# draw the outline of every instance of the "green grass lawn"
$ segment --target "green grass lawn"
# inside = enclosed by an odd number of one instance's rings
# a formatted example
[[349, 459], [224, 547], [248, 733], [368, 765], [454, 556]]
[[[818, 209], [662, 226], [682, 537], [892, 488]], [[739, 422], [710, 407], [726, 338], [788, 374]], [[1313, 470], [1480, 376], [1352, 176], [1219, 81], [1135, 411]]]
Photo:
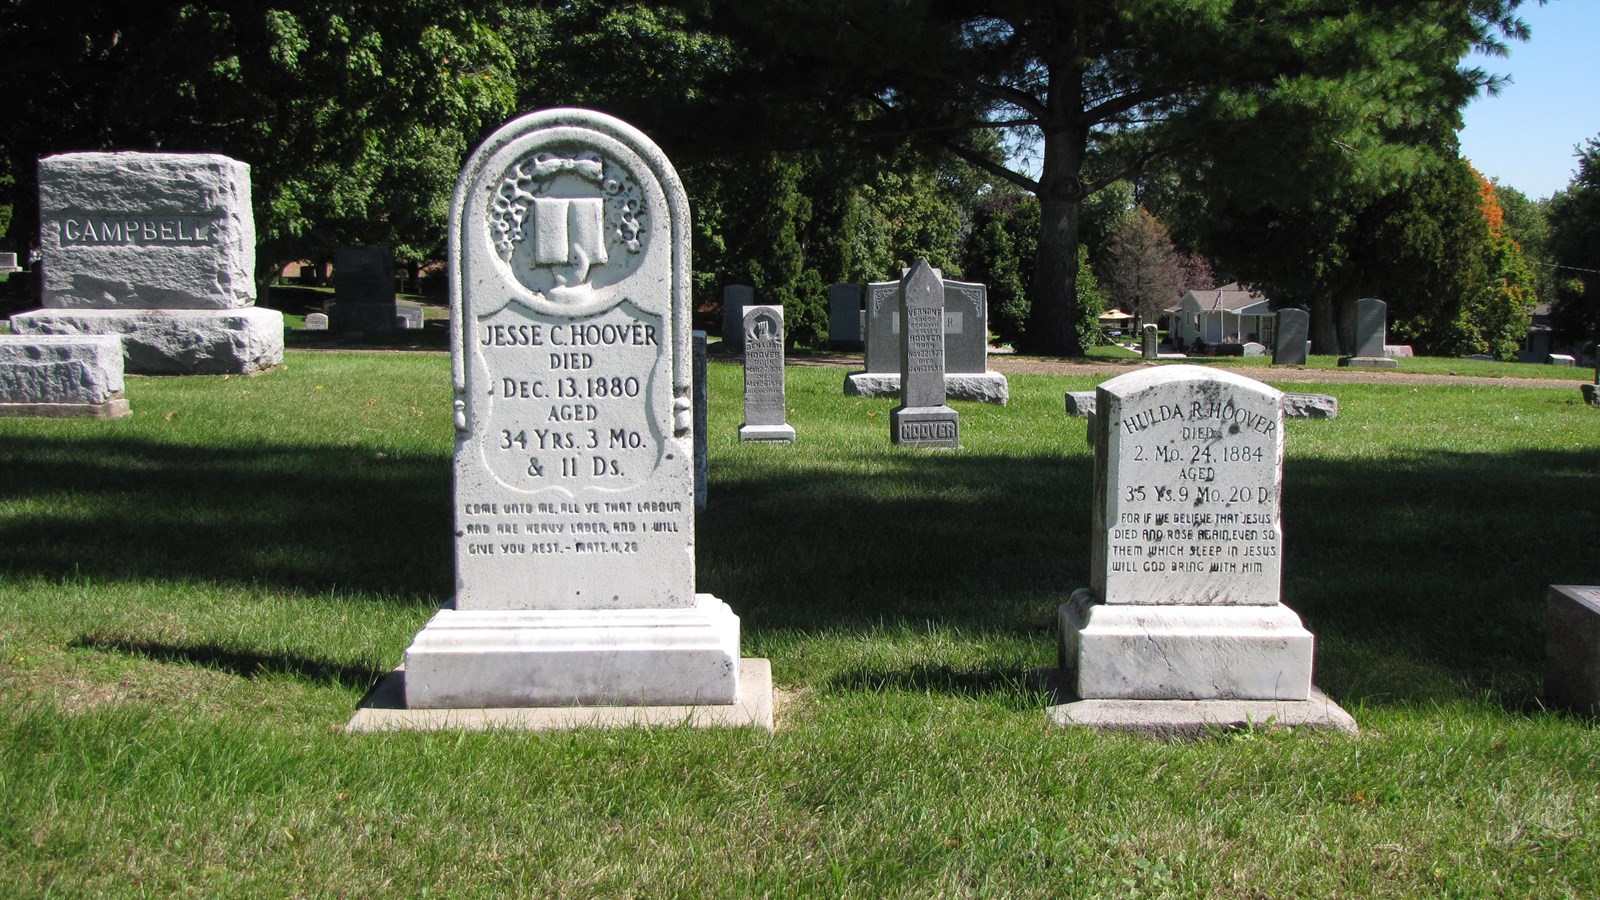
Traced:
[[1287, 424], [1284, 597], [1318, 637], [1316, 682], [1359, 719], [1361, 738], [1253, 730], [1173, 744], [1050, 727], [1027, 672], [1054, 664], [1054, 609], [1088, 579], [1090, 458], [1083, 421], [1063, 417], [1063, 392], [1091, 389], [1094, 377], [1013, 376], [1010, 408], [961, 403], [962, 450], [910, 452], [889, 445], [889, 401], [842, 396], [843, 368], [794, 367], [787, 372], [796, 446], [739, 445], [740, 369], [711, 365], [710, 506], [698, 521], [698, 583], [742, 616], [744, 654], [770, 658], [781, 697], [778, 732], [664, 729], [558, 734], [345, 734], [339, 729], [452, 587], [449, 362], [442, 354], [290, 352], [286, 369], [256, 378], [128, 378], [133, 417], [111, 422], [0, 419], [0, 896], [1006, 896], [1593, 896], [1600, 892], [1600, 738], [1593, 723], [1539, 709], [1545, 585], [1600, 582], [1600, 416], [1572, 389], [1344, 384], [1293, 385], [1339, 397], [1340, 418]]

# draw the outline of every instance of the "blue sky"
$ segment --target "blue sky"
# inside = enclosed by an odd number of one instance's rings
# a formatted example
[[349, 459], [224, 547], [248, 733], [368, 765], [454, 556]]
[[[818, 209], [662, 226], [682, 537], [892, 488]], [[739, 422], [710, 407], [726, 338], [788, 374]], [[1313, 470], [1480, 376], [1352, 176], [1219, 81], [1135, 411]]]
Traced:
[[1518, 189], [1532, 199], [1546, 197], [1567, 185], [1576, 170], [1574, 147], [1600, 134], [1600, 0], [1553, 0], [1542, 7], [1534, 0], [1527, 0], [1517, 15], [1529, 24], [1533, 35], [1527, 43], [1511, 43], [1509, 58], [1472, 56], [1467, 63], [1513, 78], [1496, 97], [1480, 96], [1464, 110], [1465, 126], [1461, 132], [1462, 154], [1487, 176]]

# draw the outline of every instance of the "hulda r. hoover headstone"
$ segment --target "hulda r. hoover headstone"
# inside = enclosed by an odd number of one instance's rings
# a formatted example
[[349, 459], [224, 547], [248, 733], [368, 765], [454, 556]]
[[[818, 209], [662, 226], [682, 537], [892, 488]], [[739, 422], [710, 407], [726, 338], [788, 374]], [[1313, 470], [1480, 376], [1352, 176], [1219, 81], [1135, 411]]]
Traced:
[[1078, 591], [1061, 610], [1061, 665], [1073, 690], [1084, 699], [1191, 700], [1229, 699], [1306, 701], [1310, 695], [1313, 640], [1294, 612], [1281, 604], [1283, 418], [1280, 391], [1229, 372], [1179, 364], [1113, 378], [1098, 387], [1090, 588]]
[[745, 420], [739, 431], [740, 441], [761, 441], [793, 443], [796, 431], [786, 421], [783, 308], [776, 305], [754, 305], [745, 307], [743, 327], [744, 337], [744, 386]]
[[449, 238], [452, 350], [456, 429], [454, 505], [457, 588], [454, 607], [439, 611], [406, 652], [405, 694], [409, 707], [650, 706], [733, 703], [740, 691], [739, 620], [721, 600], [695, 591], [689, 210], [680, 181], [666, 158], [644, 134], [614, 118], [586, 110], [556, 109], [526, 115], [504, 125], [473, 153], [460, 177], [453, 202]]

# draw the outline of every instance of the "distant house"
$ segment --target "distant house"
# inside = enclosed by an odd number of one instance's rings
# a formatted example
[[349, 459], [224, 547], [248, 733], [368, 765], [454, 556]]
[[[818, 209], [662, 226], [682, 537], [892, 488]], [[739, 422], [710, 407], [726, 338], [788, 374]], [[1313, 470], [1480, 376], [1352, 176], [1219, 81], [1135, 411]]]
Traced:
[[1168, 321], [1168, 332], [1175, 348], [1186, 349], [1199, 342], [1209, 345], [1255, 342], [1271, 347], [1274, 343], [1276, 318], [1267, 298], [1244, 289], [1236, 282], [1211, 289], [1187, 291], [1176, 305], [1164, 311]]

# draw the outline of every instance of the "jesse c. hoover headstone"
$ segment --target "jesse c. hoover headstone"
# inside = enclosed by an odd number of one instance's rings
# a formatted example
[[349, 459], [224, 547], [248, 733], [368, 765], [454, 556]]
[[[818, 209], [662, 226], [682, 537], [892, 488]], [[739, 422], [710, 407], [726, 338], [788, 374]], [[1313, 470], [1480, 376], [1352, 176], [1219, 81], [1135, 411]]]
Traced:
[[739, 621], [724, 602], [695, 590], [694, 502], [689, 213], [680, 180], [661, 151], [637, 129], [597, 112], [557, 108], [527, 115], [503, 125], [473, 153], [458, 182], [451, 213], [449, 247], [453, 373], [457, 431], [454, 502], [457, 590], [454, 606], [436, 614], [406, 652], [405, 695], [409, 707], [730, 706], [740, 695]]
[[744, 398], [745, 420], [739, 431], [740, 441], [762, 441], [793, 443], [796, 431], [786, 422], [784, 352], [783, 307], [775, 305], [754, 305], [745, 307], [744, 324]]

